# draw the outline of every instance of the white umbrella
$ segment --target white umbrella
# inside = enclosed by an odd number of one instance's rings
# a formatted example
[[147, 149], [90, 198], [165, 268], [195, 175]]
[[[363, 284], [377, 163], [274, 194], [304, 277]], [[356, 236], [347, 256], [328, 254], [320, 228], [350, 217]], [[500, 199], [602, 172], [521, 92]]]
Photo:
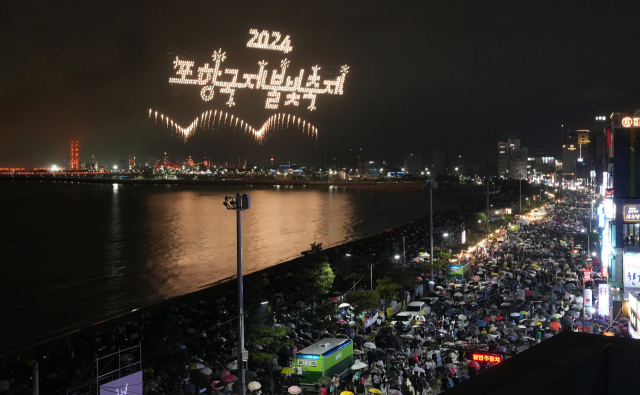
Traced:
[[351, 367], [352, 370], [362, 369], [367, 367], [368, 365], [358, 360], [356, 360], [356, 362]]
[[370, 342], [367, 342], [363, 344], [363, 348], [364, 347], [372, 349], [376, 349], [376, 348], [375, 344], [374, 344]]
[[202, 365], [204, 364], [192, 362], [189, 366], [191, 370], [197, 370], [202, 369], [206, 366]]
[[212, 374], [212, 370], [210, 368], [206, 367], [202, 369], [201, 368], [200, 372], [206, 375], [210, 375]]
[[350, 304], [348, 303], [342, 303], [337, 307], [341, 308], [345, 308], [350, 306]]
[[252, 391], [257, 390], [261, 388], [261, 384], [260, 383], [256, 381], [253, 381], [248, 384], [248, 389]]
[[302, 389], [300, 387], [296, 386], [292, 386], [288, 388], [288, 393], [292, 394], [293, 395], [297, 395], [301, 393], [302, 391]]

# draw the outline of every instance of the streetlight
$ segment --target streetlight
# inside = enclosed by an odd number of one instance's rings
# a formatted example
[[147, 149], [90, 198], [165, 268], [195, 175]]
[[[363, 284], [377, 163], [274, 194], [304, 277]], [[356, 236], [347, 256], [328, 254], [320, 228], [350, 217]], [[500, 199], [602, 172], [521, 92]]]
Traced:
[[[375, 262], [372, 262], [368, 265], [370, 265], [370, 289], [373, 290], [373, 269], [374, 265], [379, 263], [387, 259], [387, 257], [385, 257]], [[352, 256], [352, 255], [348, 253], [344, 255], [347, 257], [352, 257], [357, 258], [366, 264], [365, 260], [361, 258], [356, 256]], [[400, 257], [400, 256], [395, 254], [394, 259], [399, 261]]]
[[241, 212], [250, 208], [250, 196], [246, 194], [241, 195], [237, 192], [236, 196], [225, 196], [225, 200], [223, 204], [227, 209], [236, 211], [237, 221], [237, 259], [238, 299], [238, 310], [239, 308], [238, 323], [239, 327], [238, 332], [238, 369], [239, 395], [245, 395], [246, 391], [245, 386], [244, 363], [248, 358], [248, 352], [244, 350], [244, 322], [243, 299], [243, 276], [242, 243], [241, 218]]
[[437, 181], [430, 180], [426, 183], [429, 190], [430, 194], [430, 211], [429, 209], [430, 217], [430, 255], [431, 277], [431, 281], [434, 281], [433, 262], [433, 199], [432, 195], [433, 189], [437, 188]]
[[[443, 236], [444, 238], [448, 238], [449, 234], [448, 233], [444, 233]], [[449, 246], [451, 249], [451, 240], [449, 237], [448, 241], [449, 239]]]

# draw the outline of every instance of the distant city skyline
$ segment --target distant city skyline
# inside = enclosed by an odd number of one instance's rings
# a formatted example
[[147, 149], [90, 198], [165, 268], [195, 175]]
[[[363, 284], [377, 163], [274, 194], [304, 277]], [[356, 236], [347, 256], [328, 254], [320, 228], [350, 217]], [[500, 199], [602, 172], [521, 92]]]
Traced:
[[[129, 155], [148, 157], [168, 150], [173, 156], [215, 157], [229, 161], [240, 155], [255, 163], [272, 155], [295, 162], [320, 163], [324, 151], [361, 147], [374, 157], [400, 164], [410, 152], [420, 155], [423, 163], [433, 163], [432, 151], [445, 149], [465, 156], [471, 164], [488, 161], [487, 143], [491, 137], [517, 135], [531, 151], [544, 150], [551, 156], [562, 156], [563, 121], [569, 117], [607, 116], [616, 111], [635, 111], [640, 105], [635, 75], [637, 31], [633, 17], [640, 4], [629, 4], [623, 9], [582, 3], [578, 9], [569, 3], [529, 5], [504, 1], [481, 4], [474, 2], [403, 4], [380, 2], [326, 2], [315, 4], [284, 2], [242, 6], [232, 3], [171, 3], [114, 1], [104, 4], [65, 2], [8, 3], [3, 5], [2, 46], [6, 61], [0, 66], [4, 78], [0, 90], [0, 167], [13, 166], [33, 167], [67, 163], [69, 141], [79, 141], [82, 161], [93, 155], [111, 163]], [[271, 92], [237, 89], [230, 109], [229, 94], [217, 91], [209, 101], [202, 100], [200, 86], [169, 84], [169, 78], [176, 78], [175, 58], [213, 65], [212, 53], [226, 51], [225, 67], [239, 68], [238, 78], [259, 69], [258, 62], [264, 59], [268, 73], [279, 68], [286, 57], [292, 82], [300, 69], [309, 77], [315, 64], [320, 81], [338, 81], [343, 66], [349, 65], [342, 95], [317, 95], [314, 112], [309, 110], [310, 100], [283, 92], [276, 110], [264, 106]], [[305, 119], [319, 130], [317, 141], [285, 132], [260, 145], [228, 129], [223, 133], [201, 133], [185, 142], [148, 119], [149, 108], [168, 114], [184, 127], [205, 111], [225, 110], [257, 127], [274, 114], [286, 112]], [[251, 28], [290, 35], [291, 52], [248, 46]], [[225, 15], [213, 24], [210, 15]], [[612, 62], [610, 53], [625, 55]]]

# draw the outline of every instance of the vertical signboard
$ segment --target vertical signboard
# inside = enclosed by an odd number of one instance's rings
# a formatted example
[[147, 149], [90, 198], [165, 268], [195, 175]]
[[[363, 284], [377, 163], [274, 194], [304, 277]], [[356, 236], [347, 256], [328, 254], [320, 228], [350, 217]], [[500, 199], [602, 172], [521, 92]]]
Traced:
[[584, 292], [584, 298], [583, 296], [584, 303], [584, 307], [587, 308], [592, 307], [592, 290], [590, 289], [585, 289]]
[[143, 393], [143, 376], [141, 371], [129, 375], [107, 383], [100, 386], [100, 395], [128, 395], [126, 394], [134, 395]]
[[610, 296], [610, 286], [607, 284], [600, 284], [598, 287], [598, 294], [599, 298], [598, 313], [602, 316], [609, 316], [610, 300], [609, 302]]
[[466, 242], [466, 230], [463, 230], [461, 234], [461, 244], [465, 244]]

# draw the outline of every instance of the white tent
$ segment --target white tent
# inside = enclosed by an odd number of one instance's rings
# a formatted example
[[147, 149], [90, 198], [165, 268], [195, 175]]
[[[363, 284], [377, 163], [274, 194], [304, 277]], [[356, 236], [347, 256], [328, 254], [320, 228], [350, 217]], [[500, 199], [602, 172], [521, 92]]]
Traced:
[[516, 223], [526, 225], [530, 224], [528, 220], [524, 218], [521, 218], [517, 220]]

